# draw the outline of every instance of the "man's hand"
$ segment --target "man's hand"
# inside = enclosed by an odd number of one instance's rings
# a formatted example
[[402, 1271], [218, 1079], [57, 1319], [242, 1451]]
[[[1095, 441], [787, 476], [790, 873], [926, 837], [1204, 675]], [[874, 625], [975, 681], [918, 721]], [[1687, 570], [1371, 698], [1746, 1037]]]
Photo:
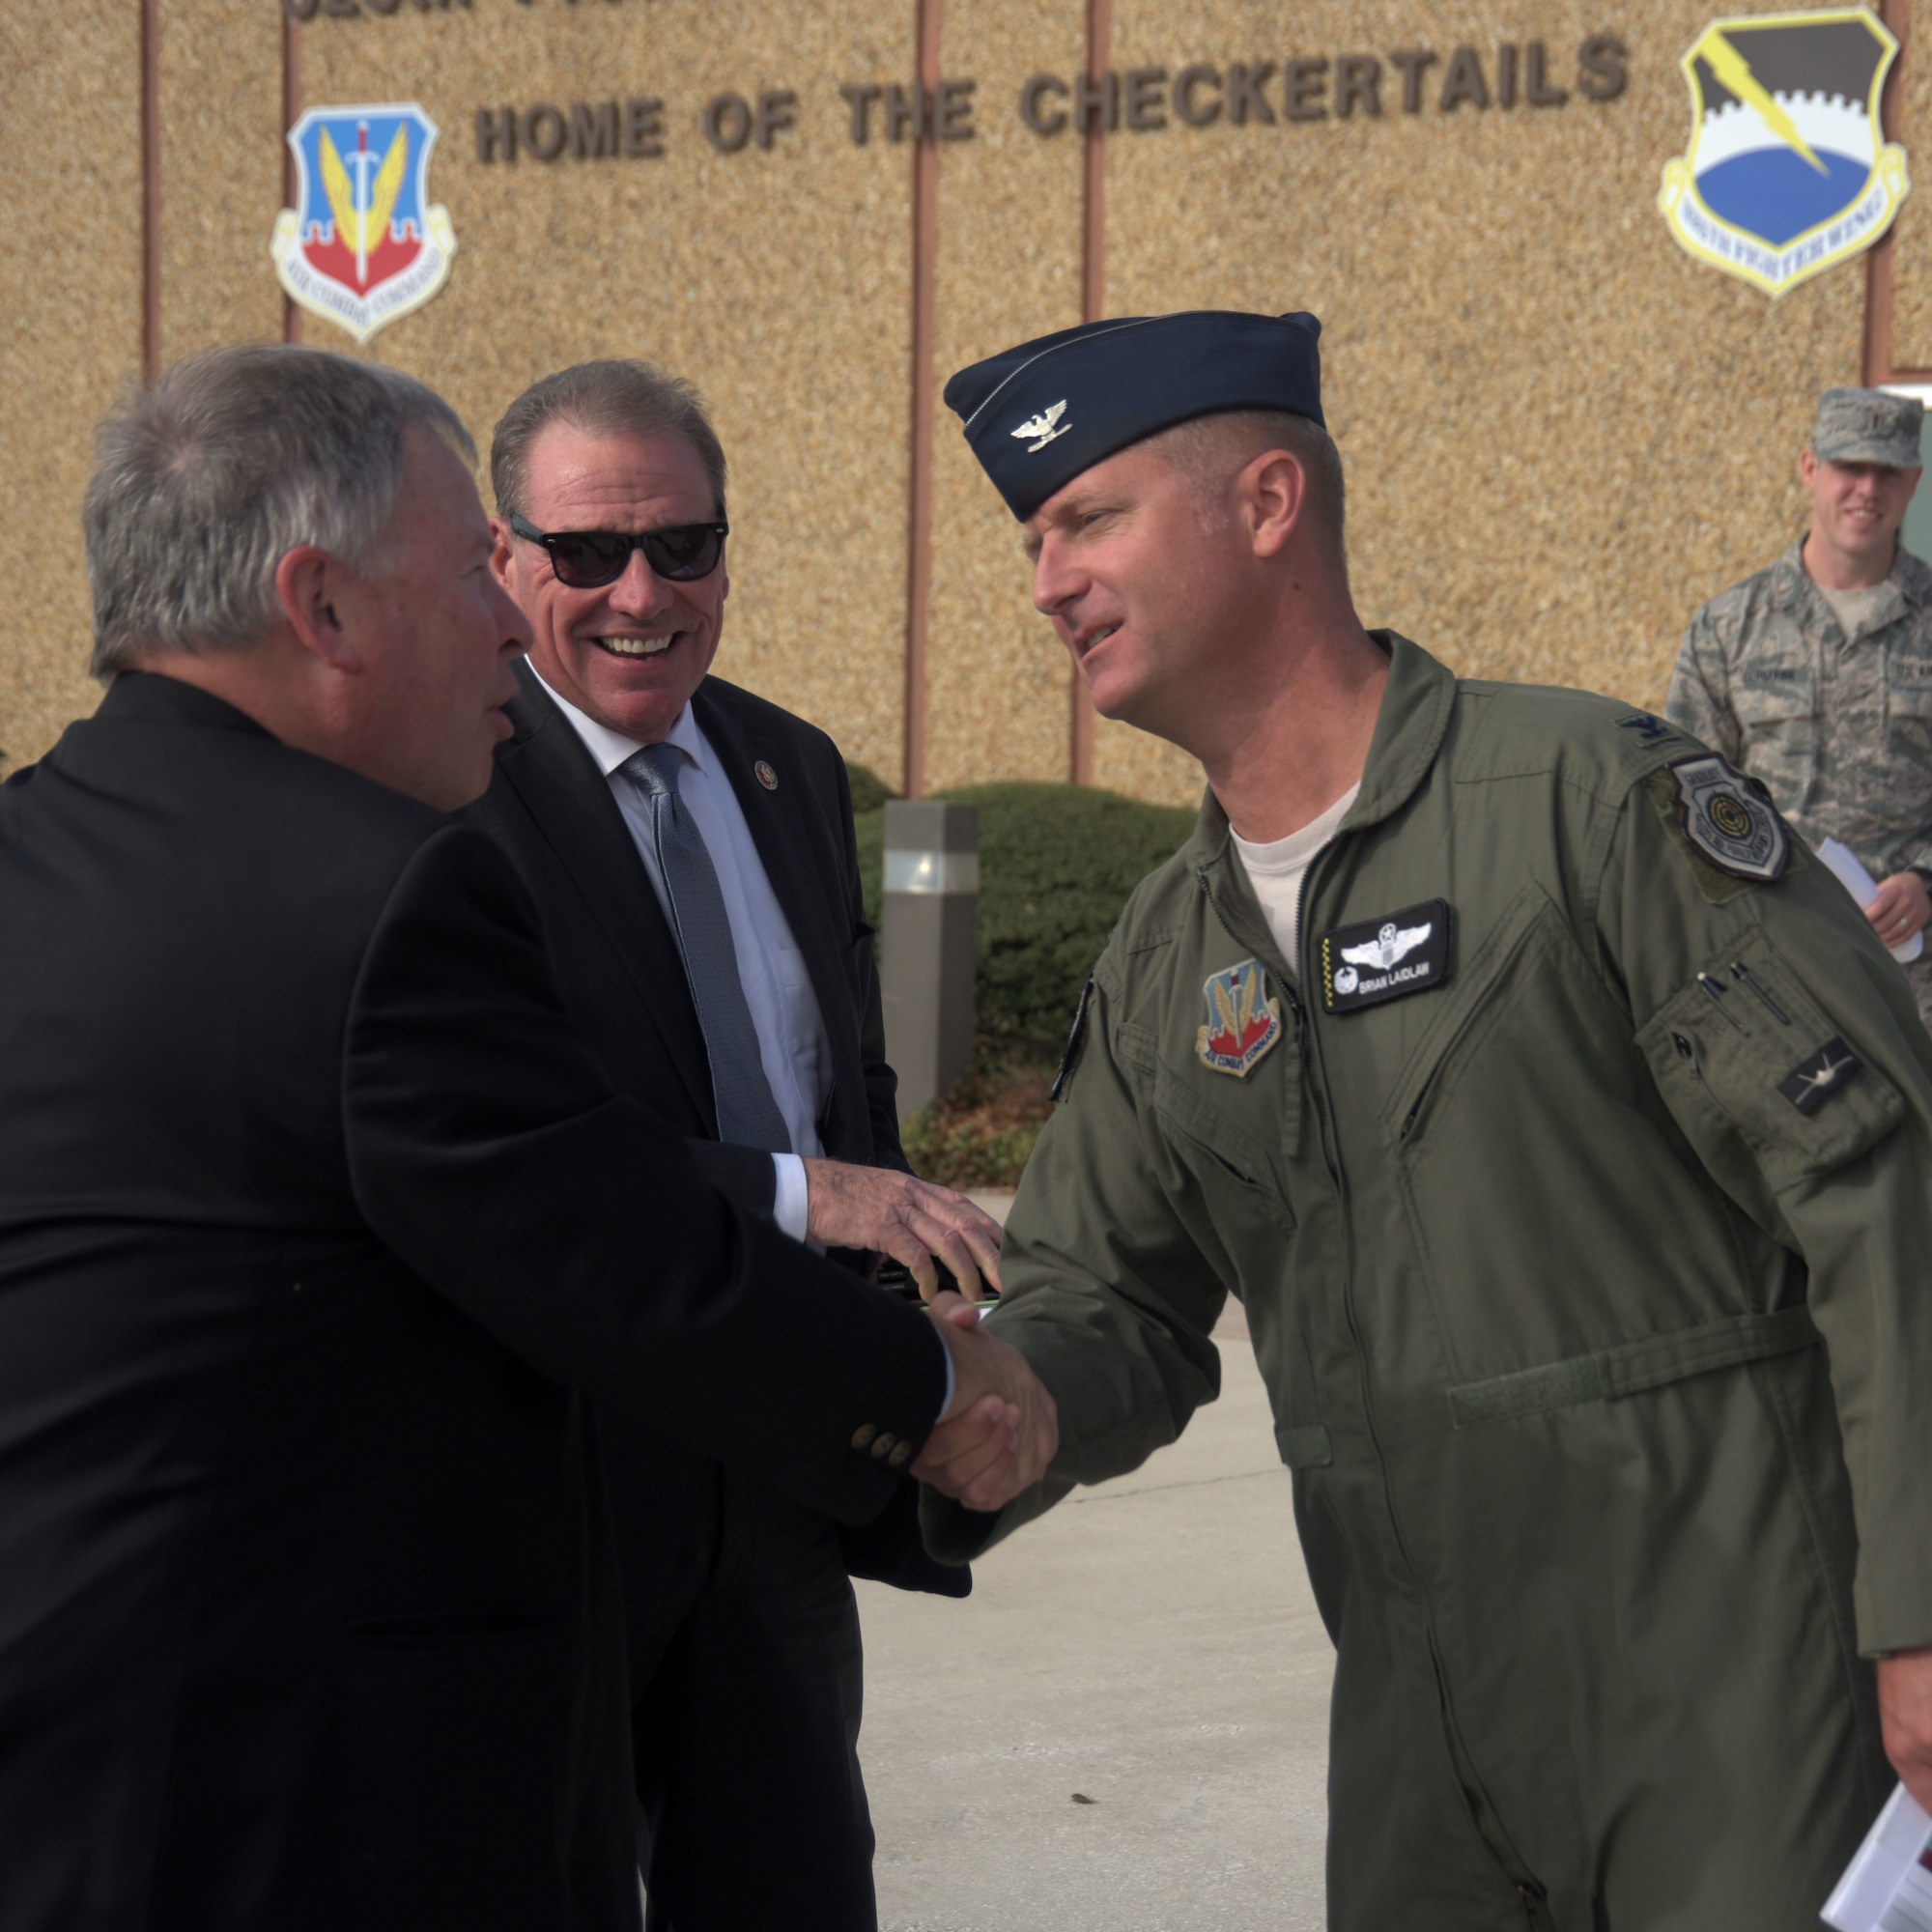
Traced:
[[911, 1468], [917, 1478], [976, 1511], [995, 1511], [1041, 1478], [1058, 1449], [1057, 1405], [1018, 1350], [983, 1331], [973, 1306], [954, 1294], [942, 1295], [930, 1311], [952, 1358], [955, 1376], [954, 1399]]
[[1869, 922], [1888, 948], [1902, 945], [1932, 921], [1932, 897], [1923, 879], [1914, 871], [1893, 874], [1881, 883], [1876, 896], [1864, 910]]
[[1932, 1647], [1899, 1652], [1877, 1662], [1877, 1679], [1883, 1741], [1889, 1758], [1917, 1803], [1932, 1812]]
[[939, 1289], [934, 1257], [949, 1268], [969, 1299], [980, 1299], [981, 1276], [999, 1290], [1000, 1224], [962, 1195], [894, 1170], [810, 1158], [803, 1160], [808, 1184], [807, 1236], [825, 1245], [881, 1252], [903, 1264], [918, 1280], [923, 1295], [929, 1303]]

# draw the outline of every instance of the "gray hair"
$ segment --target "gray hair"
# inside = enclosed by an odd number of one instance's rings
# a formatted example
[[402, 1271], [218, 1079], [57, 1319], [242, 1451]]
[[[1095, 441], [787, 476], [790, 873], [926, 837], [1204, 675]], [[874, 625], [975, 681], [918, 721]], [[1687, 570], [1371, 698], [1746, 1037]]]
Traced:
[[203, 353], [169, 369], [151, 386], [132, 390], [99, 432], [97, 465], [82, 513], [95, 616], [94, 674], [104, 682], [154, 651], [243, 650], [258, 643], [279, 613], [274, 574], [284, 554], [313, 544], [358, 571], [370, 568], [382, 549], [403, 477], [406, 431], [420, 425], [472, 464], [475, 446], [453, 409], [426, 385], [390, 369], [315, 349], [251, 344]]
[[1286, 449], [1299, 460], [1310, 480], [1310, 512], [1332, 538], [1338, 554], [1343, 552], [1346, 509], [1344, 473], [1339, 450], [1327, 430], [1311, 418], [1283, 411], [1238, 411], [1207, 415], [1184, 422], [1153, 439], [1170, 460], [1207, 486], [1217, 487], [1257, 456], [1270, 449]]
[[671, 433], [685, 439], [698, 459], [713, 492], [718, 518], [725, 515], [726, 460], [701, 393], [689, 382], [640, 359], [599, 359], [576, 365], [538, 381], [509, 405], [495, 431], [489, 462], [497, 516], [526, 515], [527, 468], [531, 450], [543, 430], [559, 422], [594, 435], [646, 437]]

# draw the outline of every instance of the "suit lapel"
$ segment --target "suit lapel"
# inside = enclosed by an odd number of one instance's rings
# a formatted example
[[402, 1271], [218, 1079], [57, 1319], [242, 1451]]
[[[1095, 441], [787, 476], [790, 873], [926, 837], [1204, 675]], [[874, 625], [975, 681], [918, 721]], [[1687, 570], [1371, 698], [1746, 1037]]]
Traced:
[[642, 1009], [657, 1030], [699, 1115], [715, 1138], [716, 1117], [709, 1065], [680, 953], [608, 781], [572, 727], [526, 664], [516, 667], [523, 696], [507, 709], [515, 727], [515, 740], [499, 753], [498, 764], [571, 876], [591, 912], [608, 933], [637, 986]]
[[[845, 929], [842, 881], [822, 867], [824, 838], [813, 838], [813, 817], [823, 804], [809, 792], [803, 770], [787, 766], [786, 750], [743, 721], [730, 701], [733, 688], [707, 677], [693, 700], [697, 722], [714, 748], [736, 795], [767, 876], [805, 961], [832, 1052], [834, 1082], [825, 1112], [841, 1099], [848, 1078], [857, 1078], [859, 1052], [852, 991], [844, 972], [850, 937]], [[771, 769], [779, 783], [768, 789], [755, 775], [760, 761]]]

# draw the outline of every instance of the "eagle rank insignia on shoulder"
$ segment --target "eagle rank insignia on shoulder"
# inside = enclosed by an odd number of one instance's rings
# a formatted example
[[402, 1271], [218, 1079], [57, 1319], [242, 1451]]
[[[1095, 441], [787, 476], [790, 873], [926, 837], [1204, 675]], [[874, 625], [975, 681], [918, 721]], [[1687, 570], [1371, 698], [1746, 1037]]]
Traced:
[[1204, 985], [1208, 1022], [1198, 1029], [1197, 1053], [1203, 1065], [1215, 1071], [1242, 1078], [1278, 1041], [1282, 1033], [1280, 1000], [1266, 995], [1264, 969], [1258, 961], [1251, 958], [1208, 977]]
[[1434, 988], [1447, 981], [1451, 909], [1446, 900], [1435, 899], [1376, 919], [1339, 927], [1321, 936], [1319, 955], [1323, 1008], [1330, 1013], [1342, 1014]]
[[1739, 878], [1769, 884], [1778, 880], [1786, 868], [1790, 851], [1789, 832], [1761, 785], [1738, 772], [1719, 753], [1707, 753], [1674, 762], [1668, 767], [1675, 788], [1680, 825], [1692, 847], [1719, 870]]

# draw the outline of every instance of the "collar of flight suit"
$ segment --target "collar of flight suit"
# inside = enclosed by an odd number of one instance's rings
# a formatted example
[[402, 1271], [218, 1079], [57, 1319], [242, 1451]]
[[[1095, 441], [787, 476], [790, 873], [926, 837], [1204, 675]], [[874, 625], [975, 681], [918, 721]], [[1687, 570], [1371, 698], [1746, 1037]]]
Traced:
[[[1390, 668], [1357, 798], [1337, 831], [1337, 838], [1387, 819], [1413, 795], [1435, 759], [1447, 728], [1457, 691], [1456, 677], [1429, 653], [1393, 631], [1376, 630], [1368, 635], [1390, 652]], [[1191, 870], [1217, 866], [1229, 850], [1230, 825], [1225, 812], [1210, 787], [1204, 796], [1200, 815], [1186, 850]]]

